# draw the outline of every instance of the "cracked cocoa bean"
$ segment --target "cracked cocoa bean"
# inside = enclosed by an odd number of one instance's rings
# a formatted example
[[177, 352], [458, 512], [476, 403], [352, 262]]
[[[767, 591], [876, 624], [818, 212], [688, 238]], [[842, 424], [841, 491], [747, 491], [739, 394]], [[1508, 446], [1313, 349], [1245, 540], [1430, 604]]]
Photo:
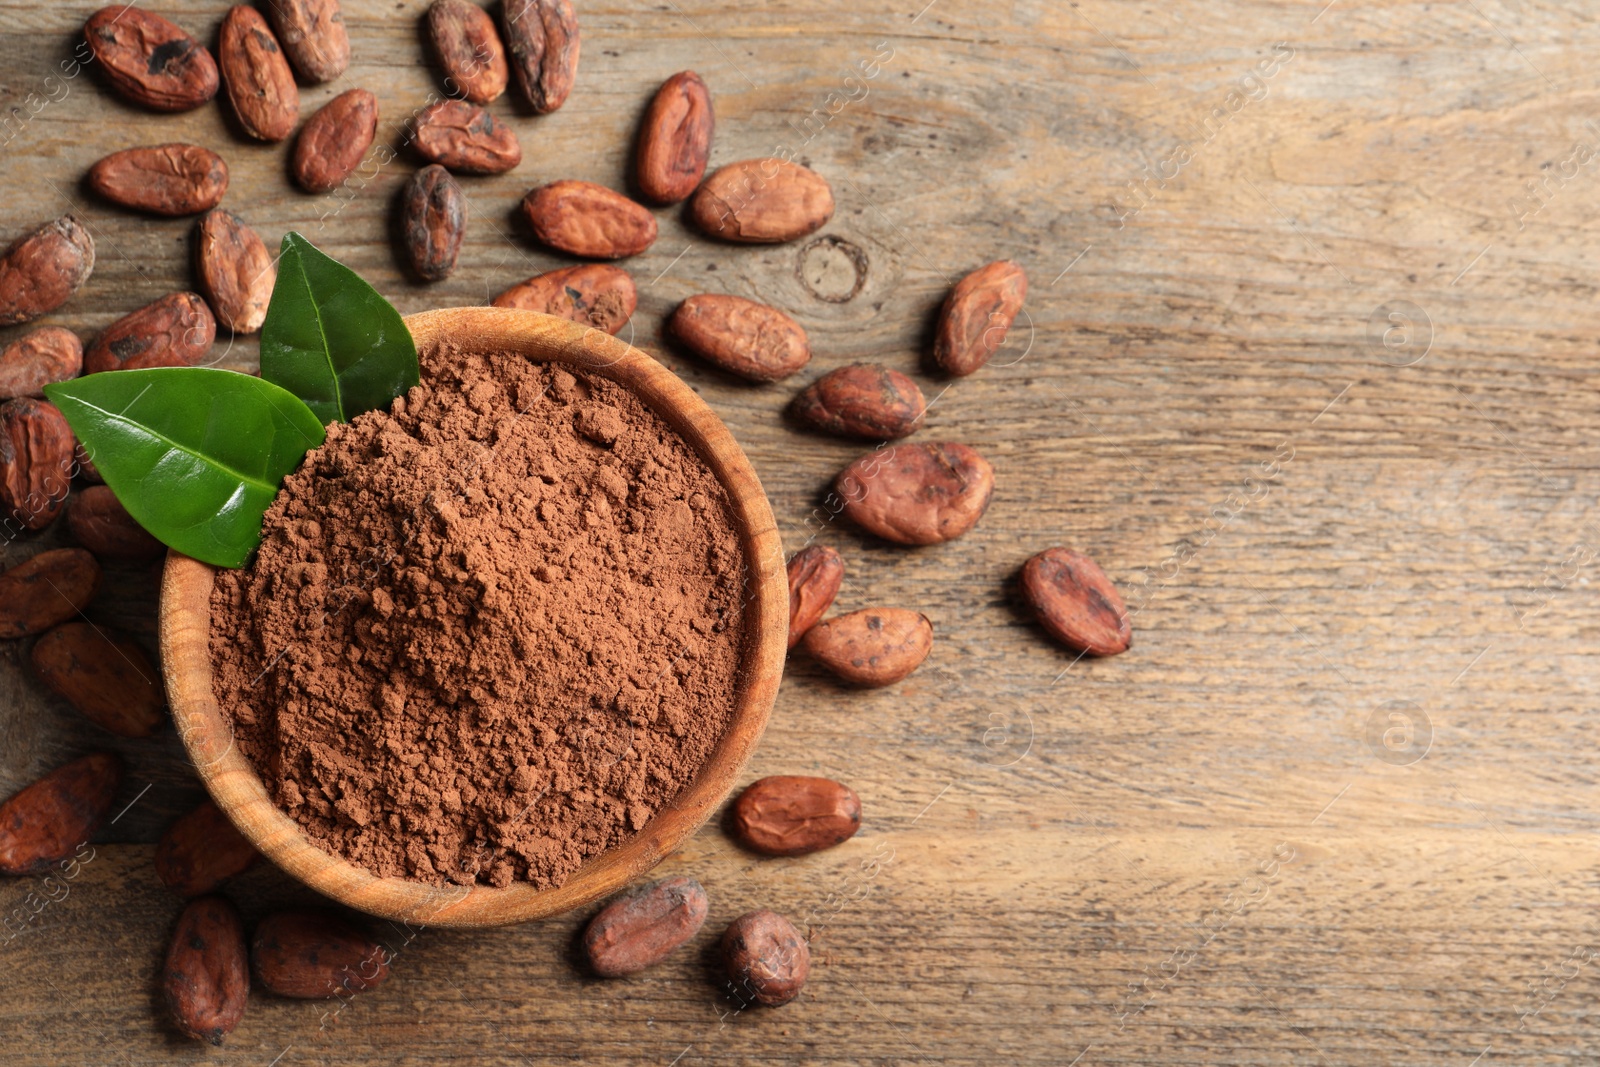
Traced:
[[616, 335], [628, 321], [637, 306], [637, 289], [631, 277], [621, 268], [606, 264], [583, 264], [538, 275], [497, 295], [492, 302], [495, 307], [530, 310], [558, 316]]

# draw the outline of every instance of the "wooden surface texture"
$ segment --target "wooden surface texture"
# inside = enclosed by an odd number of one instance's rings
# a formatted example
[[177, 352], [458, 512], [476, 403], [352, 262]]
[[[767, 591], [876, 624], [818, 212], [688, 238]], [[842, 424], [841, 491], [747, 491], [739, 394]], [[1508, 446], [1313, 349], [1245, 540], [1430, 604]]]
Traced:
[[[99, 735], [28, 676], [25, 641], [0, 644], [0, 795], [87, 748], [109, 745], [129, 758], [124, 810], [71, 883], [0, 882], [0, 915], [24, 915], [0, 941], [0, 1064], [918, 1064], [1580, 1064], [1599, 1060], [1595, 741], [1600, 677], [1593, 584], [1600, 559], [1597, 265], [1600, 23], [1580, 5], [1325, 0], [717, 3], [579, 3], [584, 57], [571, 101], [547, 118], [495, 104], [523, 140], [525, 163], [505, 177], [466, 180], [470, 228], [456, 276], [427, 288], [399, 273], [388, 220], [413, 161], [402, 154], [337, 198], [304, 196], [286, 181], [287, 148], [245, 144], [220, 106], [170, 117], [125, 108], [91, 72], [53, 81], [90, 6], [0, 2], [0, 230], [8, 237], [72, 209], [94, 228], [100, 262], [87, 288], [48, 321], [92, 333], [190, 279], [190, 221], [141, 219], [90, 198], [80, 181], [94, 159], [130, 145], [192, 139], [223, 152], [234, 176], [226, 201], [272, 243], [295, 228], [367, 277], [405, 312], [476, 303], [561, 260], [535, 247], [514, 213], [524, 191], [558, 177], [622, 185], [635, 124], [656, 84], [685, 67], [704, 75], [717, 102], [715, 164], [789, 148], [831, 180], [840, 207], [818, 243], [732, 248], [692, 235], [669, 208], [656, 247], [627, 264], [642, 292], [631, 338], [685, 378], [727, 422], [763, 479], [789, 552], [814, 536], [847, 556], [842, 611], [881, 603], [921, 609], [937, 626], [932, 658], [904, 684], [871, 694], [845, 691], [795, 659], [750, 774], [821, 773], [852, 784], [864, 801], [863, 832], [843, 847], [798, 861], [755, 858], [710, 824], [660, 869], [704, 882], [712, 917], [692, 947], [637, 980], [585, 979], [570, 954], [585, 913], [503, 931], [388, 930], [398, 954], [388, 986], [342, 1006], [257, 998], [223, 1050], [191, 1049], [160, 1022], [155, 979], [178, 904], [151, 873], [153, 842], [201, 794], [175, 735], [124, 743]], [[794, 431], [781, 414], [795, 387], [740, 385], [663, 346], [659, 322], [678, 300], [700, 291], [734, 292], [785, 308], [811, 333], [814, 373], [863, 359], [917, 373], [934, 404], [923, 436], [975, 445], [998, 472], [994, 505], [974, 533], [935, 549], [895, 550], [827, 518], [826, 482], [859, 448]], [[1074, 662], [1016, 610], [1009, 583], [1028, 554], [1066, 543], [1097, 557], [1135, 610], [1133, 650], [1112, 660]], [[1002, 255], [1029, 270], [1028, 316], [998, 363], [947, 388], [922, 368], [932, 314], [953, 279]], [[336, 84], [304, 89], [304, 113], [352, 85], [377, 92], [385, 145], [438, 86], [422, 57], [421, 2], [347, 2], [353, 66]], [[736, 1012], [715, 985], [711, 948], [727, 920], [766, 905], [810, 928], [815, 965], [804, 997], [781, 1010]], [[157, 567], [114, 567], [90, 617], [154, 638]], [[250, 917], [309, 893], [261, 866], [229, 890]], [[211, 41], [225, 5], [161, 0], [156, 9]], [[68, 537], [61, 526], [0, 550], [6, 564]], [[252, 367], [253, 341], [218, 344], [223, 366]]]

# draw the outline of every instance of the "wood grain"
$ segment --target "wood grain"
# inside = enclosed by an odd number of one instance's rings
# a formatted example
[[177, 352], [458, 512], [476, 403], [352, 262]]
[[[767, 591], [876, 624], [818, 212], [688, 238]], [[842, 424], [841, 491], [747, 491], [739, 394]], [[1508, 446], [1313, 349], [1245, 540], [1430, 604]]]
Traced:
[[[138, 219], [87, 199], [78, 182], [95, 158], [136, 144], [189, 139], [221, 150], [234, 176], [226, 203], [272, 241], [296, 227], [409, 311], [474, 304], [559, 261], [518, 228], [516, 201], [532, 186], [565, 177], [623, 187], [635, 123], [661, 79], [686, 68], [705, 76], [717, 105], [713, 166], [787, 147], [833, 182], [839, 211], [817, 240], [739, 249], [697, 238], [667, 209], [656, 246], [628, 264], [642, 291], [631, 340], [659, 356], [726, 420], [763, 479], [788, 551], [815, 537], [841, 548], [849, 566], [838, 609], [906, 605], [935, 620], [933, 657], [897, 688], [847, 693], [797, 658], [749, 774], [824, 774], [850, 783], [864, 800], [863, 832], [836, 850], [787, 862], [753, 858], [708, 825], [660, 869], [704, 881], [713, 915], [691, 950], [628, 983], [586, 980], [569, 957], [582, 914], [498, 932], [404, 931], [391, 982], [342, 1009], [257, 998], [217, 1063], [762, 1064], [1567, 1064], [1592, 1060], [1598, 792], [1587, 749], [1600, 673], [1590, 592], [1600, 554], [1596, 198], [1594, 61], [1600, 25], [1574, 6], [1281, 0], [1141, 5], [1121, 0], [741, 5], [675, 0], [664, 5], [583, 3], [583, 67], [567, 106], [541, 118], [495, 103], [523, 141], [526, 162], [505, 177], [461, 180], [472, 209], [458, 273], [432, 288], [405, 280], [389, 234], [394, 195], [417, 163], [402, 155], [338, 202], [298, 194], [284, 176], [288, 147], [248, 145], [219, 108], [156, 117], [121, 106], [86, 72], [29, 121], [2, 130], [0, 224], [14, 235], [75, 205], [95, 228], [100, 262], [86, 290], [50, 319], [85, 335], [190, 280], [188, 222]], [[153, 840], [199, 793], [175, 736], [137, 744], [92, 735], [26, 674], [26, 646], [0, 645], [0, 791], [99, 744], [129, 756], [128, 808], [69, 887], [0, 951], [0, 1063], [163, 1062], [185, 1052], [154, 1015], [155, 968], [178, 907], [149, 871]], [[996, 465], [996, 502], [973, 534], [930, 550], [893, 550], [828, 519], [824, 487], [860, 447], [795, 431], [781, 417], [794, 385], [741, 385], [662, 345], [659, 322], [682, 298], [705, 290], [758, 298], [797, 316], [812, 337], [815, 373], [865, 359], [917, 374], [934, 405], [920, 437], [971, 443]], [[1028, 555], [1064, 543], [1094, 555], [1135, 608], [1133, 649], [1111, 660], [1073, 662], [1016, 611], [1009, 583]], [[932, 314], [953, 279], [1000, 256], [1029, 270], [1028, 316], [1007, 357], [945, 391], [924, 369]], [[705, 953], [728, 919], [765, 905], [812, 927], [814, 974], [803, 998], [779, 1011], [729, 1013]], [[304, 93], [304, 113], [357, 84], [380, 94], [382, 144], [435, 88], [418, 29], [424, 5], [350, 2], [351, 71]], [[0, 119], [26, 113], [89, 10], [0, 0]], [[116, 565], [90, 617], [152, 636], [156, 569]], [[263, 867], [232, 890], [249, 918], [306, 892]], [[157, 10], [209, 40], [225, 8], [171, 0]], [[0, 885], [0, 912], [30, 907], [48, 888], [31, 879]], [[253, 341], [217, 346], [224, 366], [253, 366]], [[58, 528], [5, 550], [11, 562], [67, 536]]]

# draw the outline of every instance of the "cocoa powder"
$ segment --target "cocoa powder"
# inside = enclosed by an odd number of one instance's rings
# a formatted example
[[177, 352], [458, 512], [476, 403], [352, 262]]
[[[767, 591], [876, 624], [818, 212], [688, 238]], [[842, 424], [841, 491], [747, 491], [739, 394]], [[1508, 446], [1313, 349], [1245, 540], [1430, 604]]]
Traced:
[[216, 696], [275, 799], [317, 842], [381, 875], [503, 886], [522, 878], [541, 888], [559, 885], [585, 860], [633, 835], [691, 781], [725, 730], [738, 695], [744, 642], [742, 554], [725, 492], [692, 448], [632, 393], [605, 378], [581, 376], [511, 354], [484, 357], [447, 350], [423, 353], [424, 380], [391, 408], [328, 427], [328, 439], [288, 480], [265, 520], [263, 545], [249, 569], [220, 572], [211, 603]]

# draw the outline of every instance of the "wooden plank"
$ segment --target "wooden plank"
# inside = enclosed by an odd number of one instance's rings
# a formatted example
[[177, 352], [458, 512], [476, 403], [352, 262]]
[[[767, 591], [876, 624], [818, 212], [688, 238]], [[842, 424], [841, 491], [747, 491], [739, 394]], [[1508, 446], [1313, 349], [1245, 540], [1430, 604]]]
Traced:
[[[939, 634], [931, 661], [896, 689], [848, 693], [796, 660], [752, 773], [826, 773], [854, 784], [867, 808], [863, 834], [839, 850], [798, 861], [757, 861], [709, 826], [663, 868], [707, 884], [713, 919], [691, 949], [634, 982], [598, 983], [576, 972], [570, 947], [583, 915], [497, 933], [422, 931], [402, 946], [392, 983], [321, 1022], [327, 1006], [259, 998], [216, 1063], [692, 1063], [1557, 1064], [1591, 1059], [1595, 884], [1584, 836], [1598, 828], [1586, 715], [1600, 688], [1589, 588], [1600, 544], [1594, 398], [1596, 166], [1574, 147], [1600, 145], [1589, 60], [1600, 29], [1576, 10], [1510, 4], [1126, 2], [741, 5], [681, 0], [662, 5], [584, 4], [584, 67], [569, 105], [546, 118], [495, 105], [523, 137], [526, 163], [510, 176], [464, 180], [473, 212], [458, 274], [427, 288], [400, 275], [388, 234], [393, 197], [416, 164], [402, 155], [345, 199], [305, 197], [285, 182], [286, 148], [243, 144], [218, 109], [156, 117], [121, 106], [87, 72], [10, 136], [0, 156], [5, 235], [75, 207], [95, 226], [101, 261], [87, 290], [51, 319], [85, 335], [190, 280], [187, 222], [135, 218], [90, 201], [78, 182], [95, 158], [133, 143], [191, 139], [223, 150], [234, 173], [228, 202], [272, 240], [297, 227], [410, 311], [471, 304], [558, 262], [521, 230], [514, 207], [533, 184], [568, 176], [621, 186], [633, 127], [654, 85], [684, 67], [705, 75], [718, 102], [717, 163], [791, 147], [833, 181], [840, 209], [825, 233], [858, 248], [867, 267], [854, 298], [855, 267], [839, 246], [735, 248], [704, 241], [663, 210], [658, 245], [628, 264], [643, 290], [633, 336], [709, 399], [757, 464], [791, 549], [814, 535], [849, 558], [841, 608], [897, 603], [927, 611]], [[792, 389], [738, 385], [661, 345], [660, 318], [694, 291], [730, 291], [786, 307], [812, 334], [817, 371], [868, 358], [920, 373], [931, 315], [951, 279], [998, 255], [1028, 268], [1030, 323], [1001, 364], [939, 392], [925, 435], [973, 443], [999, 472], [994, 508], [967, 539], [914, 553], [886, 548], [817, 513], [827, 481], [859, 448], [797, 433], [781, 418]], [[182, 1047], [158, 1022], [153, 982], [176, 905], [150, 875], [151, 842], [199, 793], [173, 737], [112, 746], [129, 757], [131, 802], [71, 890], [0, 948], [0, 1063], [155, 1062]], [[1134, 650], [1112, 661], [1073, 663], [1017, 612], [1008, 582], [1032, 550], [1068, 542], [1097, 556], [1136, 608]], [[712, 980], [713, 927], [762, 904], [810, 922], [818, 963], [806, 996], [786, 1009], [730, 1015]], [[355, 84], [378, 93], [386, 139], [435, 89], [417, 30], [423, 3], [350, 3], [351, 73], [303, 95], [308, 109]], [[0, 645], [0, 792], [104, 739], [30, 681], [17, 643]], [[88, 10], [0, 0], [0, 117], [27, 112]], [[115, 567], [91, 617], [152, 636], [155, 581], [148, 567]], [[233, 891], [250, 916], [305, 895], [273, 870], [255, 870]], [[166, 0], [158, 10], [210, 38], [224, 7]], [[0, 915], [48, 892], [27, 878], [0, 885]], [[894, 51], [859, 94], [845, 75], [883, 43]], [[8, 563], [67, 536], [60, 530], [3, 549]], [[255, 346], [219, 344], [222, 365], [251, 367]]]

